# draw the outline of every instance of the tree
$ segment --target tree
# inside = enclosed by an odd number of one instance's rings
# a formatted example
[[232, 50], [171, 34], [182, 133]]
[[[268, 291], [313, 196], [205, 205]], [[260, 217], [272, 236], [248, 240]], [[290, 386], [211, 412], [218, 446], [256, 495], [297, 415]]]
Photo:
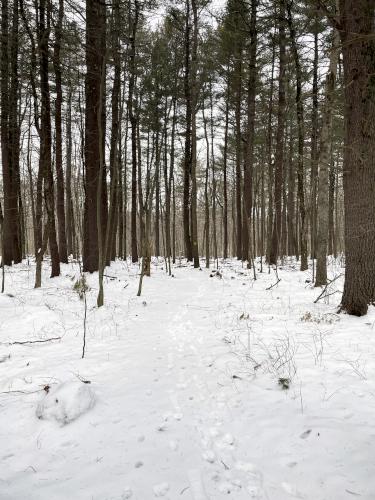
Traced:
[[[84, 180], [85, 188], [84, 223], [83, 252], [83, 271], [93, 272], [99, 269], [99, 245], [98, 240], [97, 203], [98, 183], [102, 183], [101, 196], [101, 217], [100, 226], [104, 235], [106, 231], [107, 213], [107, 201], [106, 174], [104, 168], [102, 178], [100, 178], [100, 148], [104, 148], [105, 133], [102, 134], [103, 145], [99, 143], [100, 127], [105, 131], [105, 104], [100, 106], [100, 99], [105, 99], [105, 89], [101, 89], [102, 81], [103, 62], [105, 58], [105, 43], [106, 21], [105, 5], [99, 0], [86, 0], [86, 54], [85, 107], [85, 140], [84, 144], [85, 176]], [[98, 117], [99, 109], [103, 113]]]
[[285, 24], [285, 10], [286, 4], [285, 0], [279, 0], [279, 76], [278, 81], [279, 85], [278, 94], [278, 111], [276, 141], [274, 188], [274, 196], [275, 212], [272, 232], [272, 236], [270, 256], [270, 264], [277, 265], [277, 260], [279, 256], [281, 232], [282, 200], [283, 171], [284, 153], [285, 112], [286, 104], [285, 90], [286, 76], [286, 47]]
[[3, 174], [4, 193], [3, 252], [3, 263], [10, 266], [13, 262], [17, 263], [22, 260], [19, 206], [19, 139], [20, 131], [18, 113], [18, 33], [18, 0], [13, 1], [13, 17], [10, 32], [9, 28], [9, 8], [8, 1], [4, 0], [2, 4], [1, 37], [1, 124], [0, 128], [1, 138], [2, 168]]
[[325, 101], [323, 111], [323, 116], [320, 141], [319, 162], [319, 184], [317, 208], [317, 231], [316, 248], [317, 266], [316, 271], [315, 286], [321, 286], [326, 285], [327, 279], [327, 267], [326, 258], [328, 246], [329, 188], [329, 168], [331, 161], [332, 120], [334, 97], [339, 50], [339, 34], [335, 29], [333, 45], [331, 51], [329, 69], [326, 77], [325, 86]]
[[[345, 233], [345, 252], [346, 256], [345, 275], [345, 282], [341, 305], [342, 310], [350, 314], [360, 316], [366, 314], [369, 305], [375, 301], [375, 261], [374, 257], [375, 241], [374, 223], [375, 203], [375, 38], [375, 8], [373, 0], [340, 0], [339, 8], [340, 12], [338, 23], [342, 46], [344, 73], [345, 122], [344, 171], [343, 183], [344, 189]], [[337, 21], [333, 19], [335, 26]]]
[[64, 14], [64, 0], [59, 0], [57, 19], [55, 27], [55, 37], [53, 57], [53, 63], [55, 74], [56, 93], [55, 110], [55, 132], [56, 136], [55, 157], [56, 174], [57, 180], [56, 186], [57, 190], [57, 199], [56, 208], [58, 223], [58, 241], [60, 261], [64, 263], [68, 263], [66, 232], [64, 188], [65, 190], [62, 155], [62, 102], [63, 98], [62, 85], [62, 74], [60, 57], [62, 34], [62, 26]]

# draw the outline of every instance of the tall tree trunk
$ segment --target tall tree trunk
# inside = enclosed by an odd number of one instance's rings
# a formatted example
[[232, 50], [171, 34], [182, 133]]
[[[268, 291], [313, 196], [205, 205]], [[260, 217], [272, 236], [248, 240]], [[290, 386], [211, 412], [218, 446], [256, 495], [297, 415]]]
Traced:
[[275, 167], [275, 186], [274, 191], [275, 213], [272, 235], [272, 240], [270, 256], [270, 264], [277, 265], [277, 261], [279, 254], [281, 233], [282, 211], [282, 197], [283, 175], [284, 151], [285, 114], [286, 104], [285, 90], [286, 66], [286, 48], [285, 25], [285, 0], [279, 0], [279, 79], [278, 102], [278, 120], [276, 138]]
[[206, 157], [205, 180], [204, 190], [205, 210], [205, 221], [204, 230], [205, 242], [206, 268], [210, 267], [210, 218], [209, 195], [208, 193], [209, 189], [209, 182], [210, 160], [210, 146], [208, 137], [207, 126], [207, 121], [204, 110], [205, 104], [203, 101], [202, 109], [204, 132], [205, 139], [206, 145]]
[[313, 63], [312, 106], [311, 129], [311, 182], [310, 205], [310, 224], [311, 256], [315, 259], [316, 228], [317, 229], [316, 223], [317, 205], [316, 206], [317, 192], [318, 166], [318, 68], [319, 58], [318, 35], [318, 20], [317, 13], [315, 13], [314, 34], [314, 59]]
[[337, 68], [338, 58], [339, 34], [335, 29], [334, 43], [331, 51], [329, 69], [326, 77], [325, 88], [325, 101], [324, 105], [320, 140], [319, 163], [319, 184], [317, 204], [317, 225], [316, 254], [317, 262], [315, 282], [315, 287], [326, 285], [327, 281], [327, 265], [326, 261], [328, 241], [329, 193], [329, 169], [331, 162], [332, 120], [334, 100], [334, 96]]
[[214, 116], [213, 97], [213, 93], [212, 78], [210, 78], [209, 86], [210, 106], [210, 129], [211, 135], [210, 139], [211, 151], [211, 159], [212, 181], [212, 213], [213, 237], [214, 257], [217, 262], [218, 256], [217, 234], [216, 219], [216, 196], [217, 198], [216, 169], [215, 155], [214, 138], [215, 134], [214, 125]]
[[19, 198], [20, 187], [19, 174], [19, 138], [20, 132], [18, 118], [18, 15], [18, 4], [17, 0], [13, 4], [13, 20], [10, 35], [9, 31], [9, 13], [8, 0], [2, 0], [1, 45], [1, 142], [4, 200], [3, 249], [3, 263], [10, 266], [14, 260], [15, 264], [22, 260], [21, 237], [20, 233]]
[[196, 118], [198, 102], [198, 83], [197, 79], [198, 63], [198, 17], [196, 0], [192, 0], [193, 24], [192, 52], [191, 67], [191, 91], [192, 113], [191, 149], [191, 181], [192, 185], [191, 196], [191, 233], [192, 253], [194, 265], [194, 268], [199, 268], [199, 261], [197, 215], [197, 131]]
[[19, 106], [20, 78], [18, 67], [19, 41], [19, 7], [18, 0], [14, 0], [13, 5], [12, 28], [10, 42], [10, 89], [9, 112], [9, 131], [10, 157], [13, 185], [13, 190], [12, 195], [14, 199], [13, 203], [14, 207], [13, 220], [13, 261], [17, 263], [21, 262], [23, 253], [23, 245], [24, 233], [22, 229], [23, 212], [22, 205], [20, 171], [20, 146], [21, 124], [22, 117], [19, 116], [20, 112]]
[[[59, 255], [56, 232], [54, 202], [54, 186], [52, 169], [51, 146], [51, 118], [50, 101], [49, 78], [49, 63], [48, 46], [50, 31], [50, 12], [45, 0], [40, 0], [39, 7], [39, 27], [38, 31], [39, 37], [40, 77], [41, 99], [40, 143], [39, 169], [43, 172], [44, 186], [44, 197], [47, 216], [47, 232], [51, 256], [51, 277], [59, 276], [60, 272], [60, 266]], [[39, 254], [41, 260], [43, 256], [45, 244], [43, 241], [41, 246], [38, 250], [42, 249], [41, 255]]]
[[190, 188], [191, 166], [192, 155], [191, 146], [192, 109], [190, 74], [191, 69], [190, 66], [190, 33], [191, 29], [190, 24], [190, 0], [186, 0], [185, 27], [185, 57], [184, 80], [184, 89], [186, 108], [185, 118], [186, 122], [184, 160], [183, 203], [183, 219], [184, 241], [186, 256], [189, 262], [193, 259], [191, 235], [190, 234]]
[[[336, 188], [335, 181], [335, 165], [334, 161], [333, 154], [331, 154], [331, 162], [329, 172], [329, 189], [328, 226], [328, 255], [332, 255], [334, 252], [335, 229], [334, 220], [335, 195]], [[331, 150], [332, 148], [332, 140], [331, 142]]]
[[55, 74], [56, 95], [55, 108], [55, 123], [56, 145], [56, 151], [55, 153], [57, 200], [56, 208], [58, 224], [58, 237], [60, 261], [64, 263], [68, 262], [66, 234], [64, 188], [64, 179], [62, 155], [62, 101], [63, 97], [62, 90], [62, 75], [60, 57], [62, 33], [62, 27], [64, 12], [64, 0], [59, 0], [58, 15], [55, 31], [55, 37], [53, 59], [53, 63]]
[[287, 212], [288, 234], [288, 255], [291, 256], [296, 255], [295, 228], [295, 164], [293, 160], [294, 146], [293, 128], [291, 124], [290, 128], [289, 145], [289, 155], [288, 184], [288, 194], [287, 203], [288, 207]]
[[65, 189], [66, 199], [66, 225], [67, 247], [67, 252], [68, 256], [74, 254], [74, 218], [73, 211], [72, 188], [72, 88], [69, 89], [68, 99], [66, 123], [66, 180], [65, 178], [66, 185]]
[[296, 76], [296, 99], [297, 115], [298, 137], [298, 155], [297, 178], [297, 190], [299, 202], [300, 230], [299, 238], [301, 259], [300, 270], [304, 271], [308, 269], [307, 254], [306, 218], [305, 199], [304, 172], [304, 141], [305, 137], [304, 126], [304, 109], [302, 91], [302, 72], [300, 59], [297, 45], [295, 28], [292, 15], [292, 3], [288, 0], [287, 5], [288, 21], [291, 43], [295, 66]]
[[242, 47], [236, 47], [236, 60], [234, 73], [235, 97], [235, 127], [236, 155], [236, 166], [235, 177], [236, 181], [235, 186], [236, 212], [236, 252], [238, 260], [242, 258], [242, 199], [241, 195], [242, 189], [242, 177], [241, 173], [242, 153], [241, 126], [241, 111], [242, 89]]
[[[106, 19], [105, 4], [98, 0], [86, 0], [86, 80], [85, 84], [86, 94], [86, 108], [84, 152], [85, 156], [85, 180], [84, 232], [83, 251], [83, 271], [93, 272], [99, 270], [98, 223], [97, 218], [98, 210], [97, 203], [98, 183], [103, 183], [101, 197], [102, 208], [100, 212], [102, 217], [101, 224], [102, 231], [106, 232], [107, 207], [106, 184], [100, 176], [100, 148], [104, 146], [99, 142], [99, 119], [105, 131], [105, 106], [98, 106], [101, 98], [101, 76], [105, 51], [105, 41]], [[99, 109], [102, 109], [102, 116], [98, 117]], [[105, 89], [103, 89], [102, 95], [104, 100]], [[103, 171], [103, 178], [106, 172]], [[105, 134], [103, 133], [103, 142]]]
[[158, 113], [156, 113], [156, 128], [155, 155], [155, 225], [154, 229], [155, 233], [155, 255], [157, 258], [160, 254], [160, 154], [161, 148], [160, 141], [159, 120]]
[[107, 229], [105, 241], [105, 249], [104, 258], [107, 266], [114, 259], [113, 250], [115, 246], [116, 230], [116, 218], [118, 206], [119, 154], [118, 149], [120, 121], [120, 80], [121, 74], [120, 51], [120, 9], [119, 0], [113, 2], [111, 39], [113, 63], [114, 65], [114, 81], [113, 81], [111, 105], [112, 113], [110, 151], [110, 204]]
[[375, 261], [374, 257], [375, 245], [374, 220], [375, 206], [375, 39], [375, 10], [373, 0], [340, 0], [340, 32], [343, 54], [345, 101], [345, 137], [343, 178], [345, 222], [345, 251], [346, 255], [345, 282], [342, 300], [342, 309], [350, 314], [361, 316], [366, 313], [369, 305], [375, 301]]
[[251, 7], [250, 34], [250, 43], [248, 69], [247, 109], [247, 138], [245, 154], [244, 169], [244, 224], [246, 227], [243, 245], [243, 259], [249, 261], [251, 256], [249, 253], [249, 239], [251, 224], [251, 220], [253, 200], [253, 175], [254, 153], [255, 123], [255, 109], [256, 87], [257, 70], [256, 66], [257, 48], [257, 32], [256, 28], [257, 4], [258, 0], [251, 0]]
[[274, 174], [274, 166], [272, 156], [272, 142], [273, 137], [272, 130], [273, 105], [274, 87], [275, 51], [276, 53], [275, 40], [275, 33], [272, 37], [272, 51], [271, 74], [270, 91], [268, 108], [267, 131], [266, 143], [267, 153], [268, 175], [268, 202], [267, 225], [267, 262], [270, 262], [272, 243], [272, 234], [274, 211], [274, 198], [273, 194]]
[[229, 76], [228, 74], [226, 85], [226, 92], [225, 115], [224, 142], [223, 157], [223, 234], [223, 255], [224, 259], [228, 259], [228, 190], [227, 186], [228, 152], [228, 140], [229, 118], [229, 101], [230, 87]]
[[[131, 128], [132, 173], [131, 180], [131, 248], [132, 262], [138, 262], [137, 235], [137, 158], [137, 116], [134, 110], [134, 91], [136, 74], [136, 38], [139, 15], [139, 7], [138, 0], [134, 0], [134, 16], [131, 20], [132, 24], [132, 33], [130, 41], [129, 66], [130, 77], [129, 78], [128, 105], [128, 111]], [[128, 8], [131, 10], [131, 1]], [[129, 11], [129, 17], [132, 17]]]

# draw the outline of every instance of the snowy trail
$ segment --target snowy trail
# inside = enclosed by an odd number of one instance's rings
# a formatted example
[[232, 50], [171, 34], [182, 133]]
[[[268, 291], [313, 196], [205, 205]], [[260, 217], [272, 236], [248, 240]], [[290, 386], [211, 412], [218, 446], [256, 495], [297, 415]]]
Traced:
[[[266, 290], [274, 281], [274, 275], [262, 274], [254, 284], [249, 273], [234, 265], [223, 271], [223, 278], [210, 277], [207, 270], [175, 269], [176, 278], [170, 278], [158, 267], [145, 282], [142, 298], [134, 297], [137, 286], [136, 272], [118, 264], [111, 272], [119, 278], [106, 283], [106, 306], [99, 311], [94, 307], [96, 276], [90, 276], [87, 355], [83, 361], [79, 357], [82, 339], [82, 303], [72, 291], [72, 280], [77, 272], [67, 266], [65, 277], [48, 282], [45, 291], [34, 291], [22, 273], [12, 275], [15, 298], [0, 296], [2, 339], [39, 338], [62, 334], [63, 341], [35, 346], [0, 346], [0, 355], [11, 355], [0, 366], [0, 391], [21, 390], [31, 394], [0, 394], [0, 500], [7, 500], [121, 500], [125, 499], [150, 500], [155, 498], [199, 500], [244, 499], [275, 500], [342, 500], [358, 497], [367, 500], [375, 499], [375, 459], [373, 442], [375, 438], [373, 385], [375, 378], [374, 310], [366, 319], [353, 321], [346, 317], [337, 322], [323, 319], [334, 317], [335, 305], [311, 303], [315, 292], [304, 285], [308, 274], [279, 271], [282, 280], [277, 289]], [[96, 399], [95, 407], [68, 425], [60, 426], [56, 421], [38, 420], [35, 415], [37, 404], [43, 397], [40, 386], [78, 379], [90, 380]], [[295, 371], [290, 391], [282, 391], [276, 380], [286, 370]], [[274, 352], [286, 354], [281, 367], [274, 374]], [[312, 319], [300, 322], [307, 310]]]

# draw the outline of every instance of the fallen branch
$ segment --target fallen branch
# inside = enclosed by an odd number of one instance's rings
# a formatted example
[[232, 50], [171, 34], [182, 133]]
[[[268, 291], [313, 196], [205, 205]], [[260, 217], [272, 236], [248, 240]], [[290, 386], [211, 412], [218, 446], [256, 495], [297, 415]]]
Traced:
[[265, 289], [268, 290], [269, 290], [276, 286], [281, 280], [279, 277], [276, 282]]
[[327, 283], [321, 293], [314, 301], [314, 303], [316, 303], [324, 296], [324, 297], [332, 295], [335, 293], [339, 292], [337, 291], [333, 292], [329, 294], [325, 295], [324, 295], [327, 290], [330, 285], [344, 274], [341, 273], [338, 275], [333, 279], [327, 282]]
[[44, 390], [45, 389], [37, 389], [39, 390], [31, 391], [13, 390], [6, 391], [0, 392], [0, 395], [17, 394], [24, 394], [26, 395], [38, 393]]
[[51, 338], [39, 340], [25, 341], [19, 341], [3, 343], [0, 343], [2, 345], [9, 345], [7, 346], [14, 345], [21, 345], [39, 343], [44, 343], [56, 340], [61, 340], [62, 337], [53, 337]]

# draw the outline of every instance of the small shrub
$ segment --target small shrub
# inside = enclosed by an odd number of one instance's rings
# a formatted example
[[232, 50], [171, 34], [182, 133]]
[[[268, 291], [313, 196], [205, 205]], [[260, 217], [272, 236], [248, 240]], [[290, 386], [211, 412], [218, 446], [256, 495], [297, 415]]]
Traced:
[[86, 279], [84, 275], [82, 275], [74, 284], [73, 286], [73, 290], [78, 293], [80, 300], [83, 300], [85, 294], [89, 289], [89, 285], [88, 287]]

